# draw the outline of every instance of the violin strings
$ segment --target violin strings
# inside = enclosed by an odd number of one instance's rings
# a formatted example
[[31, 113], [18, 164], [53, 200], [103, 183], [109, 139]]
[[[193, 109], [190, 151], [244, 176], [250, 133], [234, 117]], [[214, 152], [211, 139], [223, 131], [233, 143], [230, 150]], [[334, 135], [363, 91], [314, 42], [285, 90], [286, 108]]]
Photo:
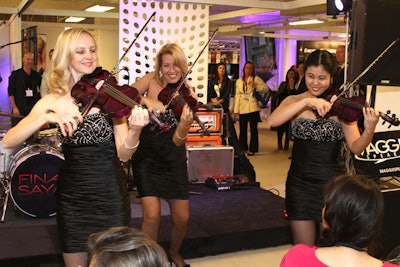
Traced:
[[134, 106], [139, 104], [115, 88], [110, 85], [106, 84], [105, 85], [106, 89], [106, 93], [108, 94], [117, 100], [118, 100], [123, 103], [128, 105], [128, 106], [132, 108]]
[[[142, 106], [112, 86], [108, 84], [105, 84], [106, 89], [105, 92], [112, 97], [127, 105], [131, 108], [136, 105]], [[161, 127], [164, 127], [164, 124], [151, 112], [149, 112], [151, 119], [157, 124]]]

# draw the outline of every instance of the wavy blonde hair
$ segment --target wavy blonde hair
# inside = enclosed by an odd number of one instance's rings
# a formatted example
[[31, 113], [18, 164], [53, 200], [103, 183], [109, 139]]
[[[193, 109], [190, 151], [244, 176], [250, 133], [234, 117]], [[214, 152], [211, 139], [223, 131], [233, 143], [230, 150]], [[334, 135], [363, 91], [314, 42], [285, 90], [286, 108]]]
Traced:
[[188, 65], [186, 56], [183, 51], [181, 47], [174, 43], [168, 43], [170, 44], [165, 44], [159, 51], [156, 56], [155, 69], [157, 83], [158, 82], [163, 85], [163, 78], [160, 72], [161, 67], [162, 63], [162, 56], [166, 54], [169, 54], [173, 56], [174, 60], [174, 64], [180, 68], [182, 72], [183, 76], [185, 76], [188, 71]]
[[54, 52], [51, 60], [50, 71], [50, 77], [48, 82], [48, 86], [52, 92], [57, 94], [64, 95], [68, 93], [71, 85], [72, 75], [69, 69], [70, 62], [76, 46], [78, 38], [83, 34], [89, 35], [93, 40], [96, 43], [94, 38], [92, 34], [88, 31], [82, 28], [73, 28], [66, 30], [60, 34], [56, 42]]

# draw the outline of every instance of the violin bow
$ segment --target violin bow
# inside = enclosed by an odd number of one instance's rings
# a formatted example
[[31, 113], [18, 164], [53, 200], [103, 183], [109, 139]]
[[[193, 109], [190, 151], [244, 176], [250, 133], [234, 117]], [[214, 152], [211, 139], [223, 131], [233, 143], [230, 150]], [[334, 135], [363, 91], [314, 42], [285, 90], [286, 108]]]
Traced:
[[141, 34], [153, 17], [155, 16], [156, 12], [153, 12], [152, 14], [141, 29], [137, 34], [136, 37], [129, 46], [124, 53], [120, 58], [113, 68], [111, 72], [110, 71], [110, 76], [114, 76], [114, 75], [119, 72], [117, 71], [118, 67], [123, 59], [127, 54]]
[[398, 37], [387, 47], [370, 63], [367, 68], [356, 77], [350, 84], [346, 86], [346, 84], [341, 84], [343, 85], [338, 89], [343, 91], [337, 96], [339, 97], [343, 95], [344, 95], [344, 93], [356, 83], [374, 66], [383, 56], [385, 54], [400, 40], [400, 38]]
[[[113, 68], [113, 69], [109, 74], [109, 76], [104, 80], [109, 80], [110, 77], [116, 75], [114, 74], [118, 73], [117, 69], [123, 59], [132, 47], [143, 31], [154, 16], [155, 16], [156, 12], [153, 12], [152, 14], [138, 33], [135, 38], [131, 43], [124, 53], [117, 62]], [[97, 93], [91, 101], [86, 105], [82, 114], [83, 115], [87, 115], [87, 114], [94, 103], [96, 99], [99, 94]], [[97, 90], [99, 90], [104, 83], [104, 82], [96, 85]]]
[[199, 54], [195, 60], [191, 65], [186, 74], [182, 77], [180, 82], [178, 86], [172, 92], [172, 96], [165, 106], [166, 109], [169, 105], [170, 105], [174, 98], [176, 96], [179, 94], [179, 90], [185, 81], [188, 76], [191, 72], [194, 66], [197, 62], [204, 51], [211, 41], [215, 36], [218, 31], [218, 27], [213, 33], [211, 37], [210, 37], [208, 41], [202, 49]]

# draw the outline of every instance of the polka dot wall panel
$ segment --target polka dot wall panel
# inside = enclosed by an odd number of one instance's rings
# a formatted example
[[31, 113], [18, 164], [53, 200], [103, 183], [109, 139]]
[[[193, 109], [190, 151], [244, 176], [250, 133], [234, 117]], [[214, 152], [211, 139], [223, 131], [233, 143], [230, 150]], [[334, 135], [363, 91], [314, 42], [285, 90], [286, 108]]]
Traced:
[[[163, 45], [169, 43], [176, 43], [182, 47], [188, 59], [189, 69], [193, 65], [191, 72], [188, 76], [190, 83], [195, 89], [199, 102], [206, 103], [207, 97], [208, 55], [208, 48], [204, 49], [207, 43], [209, 39], [209, 5], [166, 2], [152, 1], [141, 1], [123, 0], [120, 4], [119, 54], [120, 58], [125, 54], [119, 67], [129, 69], [129, 75], [130, 83], [132, 83], [137, 79], [154, 70], [156, 54]], [[126, 72], [122, 70], [119, 74], [119, 82], [126, 76]], [[197, 58], [197, 63], [193, 64]], [[203, 53], [199, 54], [204, 48]]]

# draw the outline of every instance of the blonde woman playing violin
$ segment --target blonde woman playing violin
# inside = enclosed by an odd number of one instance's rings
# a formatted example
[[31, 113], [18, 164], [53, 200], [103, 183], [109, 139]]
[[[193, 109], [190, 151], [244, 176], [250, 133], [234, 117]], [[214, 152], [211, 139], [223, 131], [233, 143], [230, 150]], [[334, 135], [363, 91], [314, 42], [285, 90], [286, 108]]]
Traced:
[[113, 119], [96, 107], [92, 107], [86, 116], [82, 116], [80, 108], [71, 94], [71, 89], [83, 76], [93, 73], [98, 63], [96, 42], [91, 34], [86, 30], [79, 28], [65, 30], [58, 38], [55, 47], [48, 86], [52, 92], [45, 96], [35, 105], [30, 114], [14, 127], [8, 131], [2, 141], [3, 147], [13, 147], [22, 143], [31, 135], [40, 129], [42, 125], [49, 123], [57, 125], [61, 136], [62, 149], [65, 159], [58, 176], [56, 196], [57, 204], [57, 227], [65, 265], [68, 267], [87, 266], [87, 240], [90, 234], [108, 229], [113, 226], [129, 226], [131, 221], [129, 197], [125, 182], [126, 177], [119, 160], [128, 161], [139, 145], [139, 136], [142, 129], [149, 121], [148, 111], [138, 107], [133, 108], [128, 121], [125, 117], [118, 119]]

